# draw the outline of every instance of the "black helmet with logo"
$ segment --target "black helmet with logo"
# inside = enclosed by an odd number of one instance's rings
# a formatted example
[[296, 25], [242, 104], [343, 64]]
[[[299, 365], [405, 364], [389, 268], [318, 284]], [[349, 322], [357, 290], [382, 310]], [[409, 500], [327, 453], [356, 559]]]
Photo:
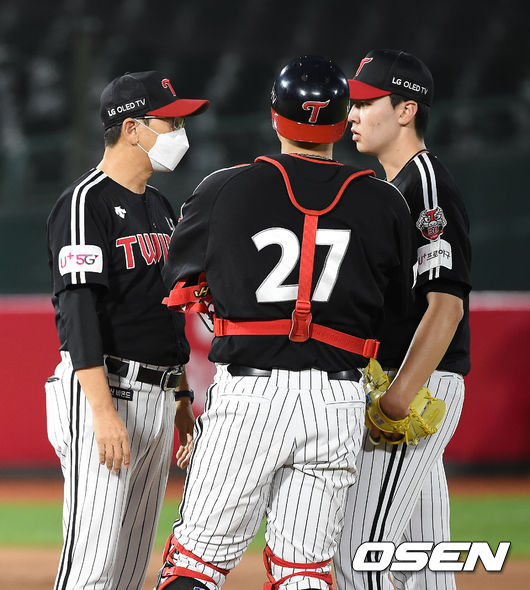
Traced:
[[280, 135], [290, 140], [314, 143], [334, 143], [342, 137], [346, 128], [349, 106], [349, 90], [347, 78], [341, 70], [332, 60], [317, 56], [302, 56], [293, 60], [283, 68], [274, 83], [271, 94], [271, 106], [273, 125]]

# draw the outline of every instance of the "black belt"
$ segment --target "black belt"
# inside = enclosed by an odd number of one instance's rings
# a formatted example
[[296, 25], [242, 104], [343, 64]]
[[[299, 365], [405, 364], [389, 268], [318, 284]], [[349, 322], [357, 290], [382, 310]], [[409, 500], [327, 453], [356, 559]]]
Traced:
[[[228, 372], [233, 376], [257, 376], [270, 377], [272, 373], [272, 370], [261, 369], [233, 364], [229, 364], [227, 367]], [[358, 382], [360, 380], [361, 374], [359, 369], [350, 369], [337, 372], [327, 372], [328, 378], [331, 380], [346, 380]]]
[[[136, 381], [158, 386], [167, 391], [175, 389], [179, 385], [182, 373], [182, 366], [171, 367], [165, 370], [150, 369], [145, 367], [140, 366], [136, 377]], [[129, 363], [126, 361], [122, 361], [108, 356], [105, 361], [109, 373], [125, 378], [129, 370]]]

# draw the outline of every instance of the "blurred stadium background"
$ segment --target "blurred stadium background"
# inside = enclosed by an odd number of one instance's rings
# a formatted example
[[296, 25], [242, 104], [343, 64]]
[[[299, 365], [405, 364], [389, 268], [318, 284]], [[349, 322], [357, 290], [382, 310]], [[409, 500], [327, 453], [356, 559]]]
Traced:
[[[334, 57], [348, 76], [353, 74], [361, 58], [373, 47], [401, 48], [419, 55], [430, 67], [435, 79], [435, 100], [426, 143], [446, 163], [463, 191], [470, 219], [473, 254], [472, 340], [473, 369], [467, 381], [467, 399], [460, 427], [446, 454], [450, 474], [530, 475], [530, 444], [526, 417], [530, 414], [530, 398], [523, 368], [527, 366], [530, 337], [530, 198], [527, 178], [530, 161], [530, 5], [527, 0], [506, 0], [502, 3], [453, 0], [441, 2], [373, 0], [369, 3], [350, 0], [233, 0], [225, 3], [212, 0], [110, 0], [2, 0], [0, 7], [0, 215], [0, 331], [1, 393], [3, 410], [0, 414], [0, 477], [58, 473], [58, 462], [46, 438], [43, 382], [58, 361], [57, 344], [51, 306], [45, 244], [45, 221], [54, 201], [71, 181], [99, 161], [103, 148], [98, 96], [107, 82], [124, 72], [157, 69], [169, 74], [180, 96], [211, 99], [210, 111], [187, 125], [191, 148], [174, 174], [154, 176], [152, 181], [179, 207], [201, 179], [214, 169], [248, 161], [263, 153], [273, 153], [279, 148], [270, 124], [269, 92], [278, 69], [298, 54], [311, 53]], [[190, 373], [192, 384], [201, 394], [212, 372], [205, 359], [209, 337], [192, 322], [189, 335], [196, 345]], [[348, 131], [335, 149], [337, 159], [382, 171], [374, 160], [356, 153]]]
[[[1, 293], [31, 293], [48, 291], [48, 270], [45, 262], [43, 221], [62, 189], [99, 159], [103, 146], [99, 112], [99, 94], [108, 81], [124, 72], [158, 68], [174, 78], [181, 95], [211, 99], [209, 114], [189, 123], [190, 151], [174, 175], [158, 175], [153, 181], [179, 204], [204, 175], [217, 168], [242, 162], [277, 149], [276, 138], [270, 127], [269, 91], [279, 67], [298, 54], [315, 53], [334, 57], [348, 75], [353, 74], [360, 60], [371, 47], [404, 48], [420, 56], [431, 68], [437, 85], [428, 142], [453, 172], [463, 190], [471, 220], [474, 251], [474, 289], [479, 290], [530, 290], [530, 274], [521, 268], [522, 253], [527, 252], [530, 228], [526, 181], [530, 144], [530, 46], [528, 38], [530, 6], [526, 0], [505, 0], [499, 10], [490, 2], [449, 0], [434, 3], [375, 0], [371, 3], [339, 0], [235, 0], [220, 3], [213, 0], [144, 1], [33, 0], [2, 0], [0, 7], [0, 105], [2, 110], [0, 168], [0, 227], [4, 271], [0, 279]], [[335, 150], [338, 158], [361, 164], [374, 161], [357, 156], [347, 133]]]

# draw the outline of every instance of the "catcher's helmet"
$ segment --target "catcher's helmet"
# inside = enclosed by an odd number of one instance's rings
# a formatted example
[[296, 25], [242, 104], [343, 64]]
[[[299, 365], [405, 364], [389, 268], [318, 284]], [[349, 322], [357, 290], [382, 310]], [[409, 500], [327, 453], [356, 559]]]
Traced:
[[271, 94], [271, 106], [273, 126], [283, 137], [291, 140], [314, 143], [333, 143], [341, 138], [346, 128], [349, 105], [349, 90], [347, 78], [336, 64], [331, 60], [316, 56], [301, 56], [287, 64], [282, 70], [274, 83]]

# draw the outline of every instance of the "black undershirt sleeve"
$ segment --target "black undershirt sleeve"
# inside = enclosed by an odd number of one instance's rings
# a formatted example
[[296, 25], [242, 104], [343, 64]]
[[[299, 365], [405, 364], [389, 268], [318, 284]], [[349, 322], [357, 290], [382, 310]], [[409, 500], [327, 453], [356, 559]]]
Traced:
[[85, 286], [70, 287], [65, 289], [58, 294], [61, 318], [66, 334], [66, 340], [63, 344], [62, 349], [67, 350], [70, 354], [74, 370], [103, 365], [103, 347], [97, 312], [98, 287]]
[[425, 284], [420, 287], [421, 292], [426, 296], [428, 292], [438, 292], [450, 294], [463, 299], [466, 297], [469, 292], [469, 287], [462, 283], [446, 279], [436, 279]]

